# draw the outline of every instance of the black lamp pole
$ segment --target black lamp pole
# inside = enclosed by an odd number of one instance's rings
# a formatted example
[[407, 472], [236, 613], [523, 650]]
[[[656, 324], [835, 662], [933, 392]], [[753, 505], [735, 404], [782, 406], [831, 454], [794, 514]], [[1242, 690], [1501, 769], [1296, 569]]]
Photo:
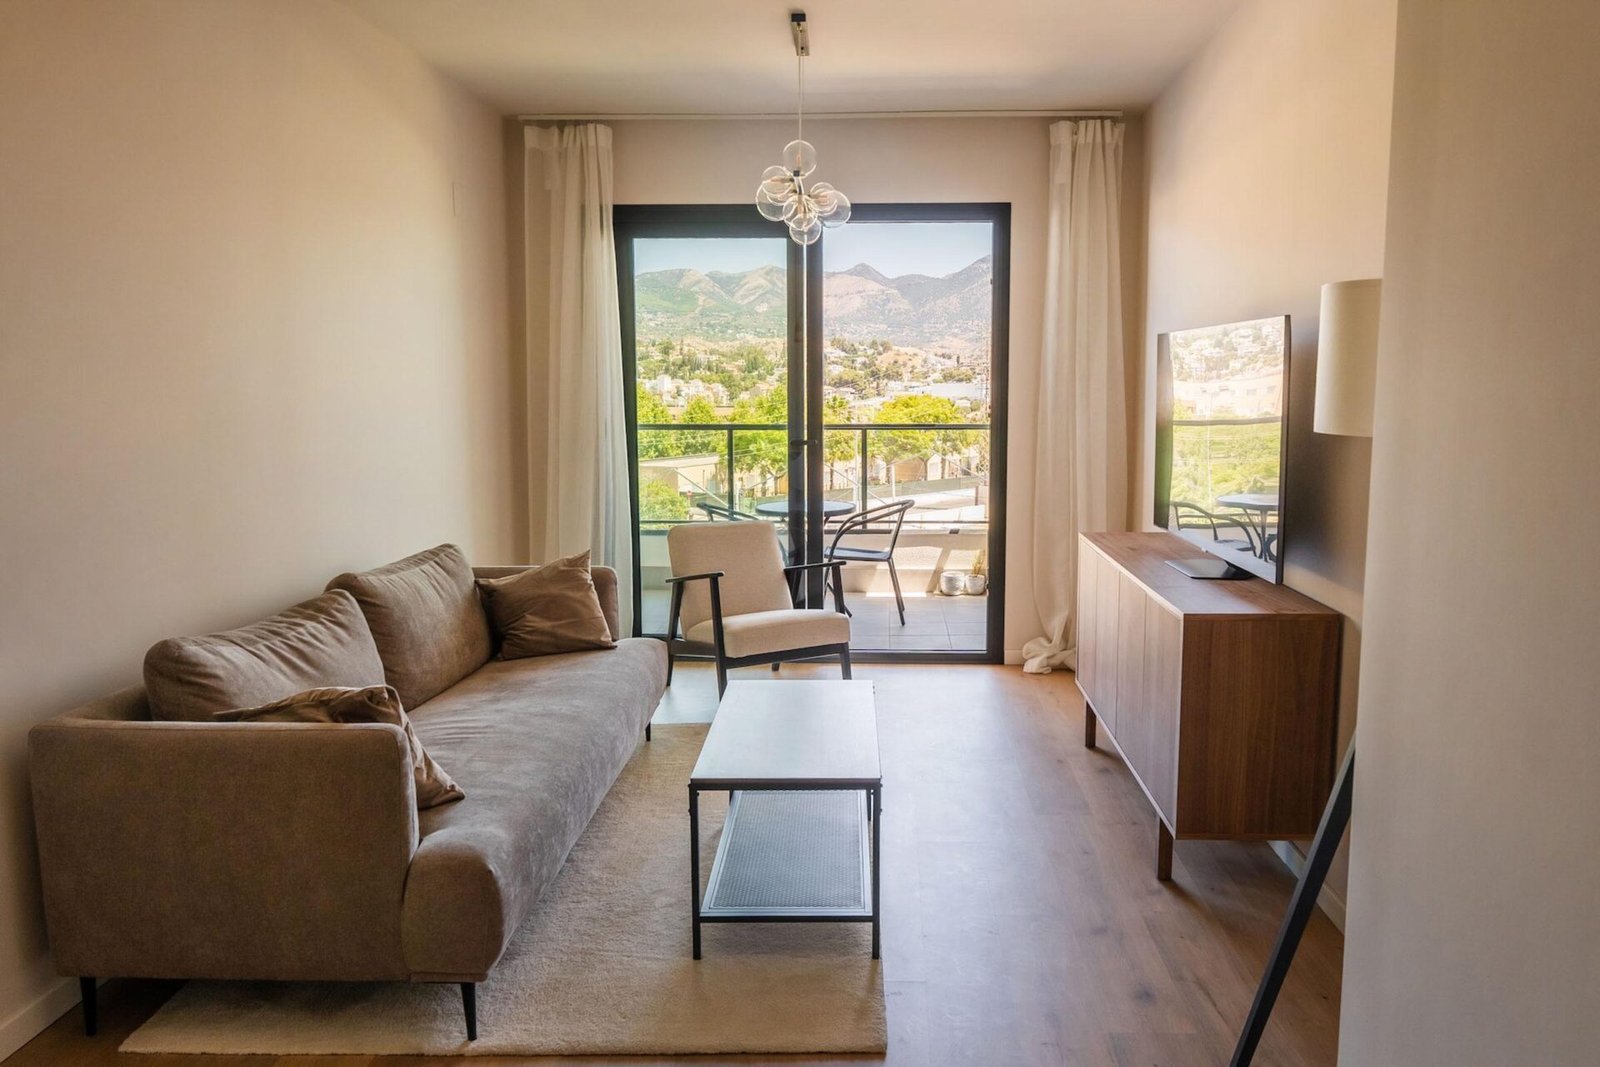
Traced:
[[1348, 825], [1352, 803], [1354, 750], [1353, 743], [1346, 754], [1296, 888], [1230, 1063], [1230, 1067], [1248, 1067], [1251, 1063], [1280, 990], [1289, 970], [1306, 926], [1324, 883], [1330, 865]]

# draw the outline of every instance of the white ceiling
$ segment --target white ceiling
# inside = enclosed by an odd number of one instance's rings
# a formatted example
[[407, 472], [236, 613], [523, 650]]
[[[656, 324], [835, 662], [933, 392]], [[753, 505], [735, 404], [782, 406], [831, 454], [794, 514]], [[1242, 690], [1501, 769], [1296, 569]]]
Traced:
[[1133, 109], [1148, 104], [1237, 6], [1238, 0], [808, 0], [792, 4], [778, 0], [347, 0], [356, 10], [507, 114], [738, 113], [788, 112], [794, 108], [795, 64], [788, 27], [790, 10], [807, 11], [813, 56], [805, 62], [809, 111]]

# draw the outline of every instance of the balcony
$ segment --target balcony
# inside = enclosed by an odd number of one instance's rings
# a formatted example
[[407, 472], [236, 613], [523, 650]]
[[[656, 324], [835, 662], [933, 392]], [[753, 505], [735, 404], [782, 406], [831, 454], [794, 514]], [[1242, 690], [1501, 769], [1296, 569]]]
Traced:
[[[847, 508], [824, 528], [825, 543], [831, 543], [838, 520], [865, 507], [898, 500], [913, 499], [895, 550], [895, 563], [906, 601], [906, 624], [900, 625], [887, 566], [857, 562], [844, 567], [846, 599], [854, 614], [852, 647], [864, 651], [985, 652], [987, 594], [948, 596], [940, 592], [941, 577], [949, 571], [964, 577], [984, 564], [989, 534], [988, 423], [931, 424], [838, 423], [825, 425], [823, 496]], [[787, 431], [782, 424], [656, 423], [639, 426], [640, 561], [644, 633], [665, 633], [668, 612], [666, 530], [683, 523], [754, 519], [771, 522], [781, 543], [787, 545]], [[881, 528], [850, 534], [841, 544], [883, 548], [892, 531]]]

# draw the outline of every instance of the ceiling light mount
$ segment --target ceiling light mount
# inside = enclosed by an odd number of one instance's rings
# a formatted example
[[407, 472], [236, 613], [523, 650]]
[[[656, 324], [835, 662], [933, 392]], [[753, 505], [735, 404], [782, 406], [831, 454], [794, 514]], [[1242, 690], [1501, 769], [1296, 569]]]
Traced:
[[849, 198], [826, 182], [806, 182], [817, 166], [816, 150], [803, 138], [804, 60], [810, 53], [805, 12], [792, 12], [790, 25], [797, 61], [797, 138], [784, 147], [781, 165], [770, 166], [763, 172], [756, 196], [756, 205], [763, 218], [786, 223], [792, 240], [803, 245], [812, 245], [820, 236], [823, 228], [841, 225], [848, 221], [852, 210]]
[[806, 15], [803, 11], [791, 12], [791, 32], [794, 44], [796, 55], [803, 58], [810, 54]]

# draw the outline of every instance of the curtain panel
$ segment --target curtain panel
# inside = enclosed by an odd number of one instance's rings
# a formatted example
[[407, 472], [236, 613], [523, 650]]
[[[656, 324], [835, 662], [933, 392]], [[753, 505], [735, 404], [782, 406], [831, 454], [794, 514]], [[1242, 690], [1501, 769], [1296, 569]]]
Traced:
[[1124, 125], [1110, 120], [1063, 121], [1051, 125], [1051, 169], [1045, 316], [1037, 414], [1033, 548], [1035, 597], [1045, 634], [1024, 645], [1024, 670], [1044, 674], [1056, 667], [1075, 669], [1077, 641], [1076, 609], [1078, 534], [1125, 528], [1128, 495], [1125, 360], [1122, 325], [1120, 243], [1120, 184]]
[[[624, 635], [632, 632], [632, 534], [617, 272], [613, 231], [612, 130], [604, 125], [585, 124], [551, 128], [527, 127], [525, 141], [530, 157], [526, 175], [541, 174], [549, 202], [547, 331], [543, 337], [530, 321], [528, 394], [529, 434], [544, 433], [543, 468], [531, 470], [535, 516], [544, 520], [531, 530], [535, 553], [548, 560], [589, 550], [593, 563], [617, 569]], [[532, 224], [526, 251], [530, 259], [544, 253]], [[535, 203], [535, 190], [529, 190], [528, 204]], [[542, 360], [535, 348], [545, 346]]]

